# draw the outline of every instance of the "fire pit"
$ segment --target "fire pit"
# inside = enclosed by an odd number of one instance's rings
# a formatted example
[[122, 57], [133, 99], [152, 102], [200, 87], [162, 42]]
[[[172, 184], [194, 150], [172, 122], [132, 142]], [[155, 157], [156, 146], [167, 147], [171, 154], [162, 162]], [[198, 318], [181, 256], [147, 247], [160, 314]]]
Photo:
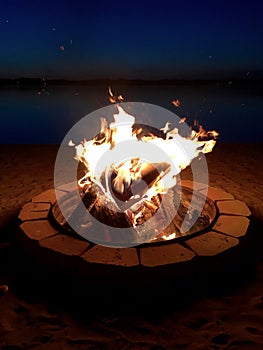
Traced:
[[[160, 130], [141, 124], [135, 123], [135, 118], [126, 112], [121, 106], [116, 106], [117, 112], [114, 116], [114, 121], [109, 126], [105, 118], [101, 118], [101, 130], [94, 138], [88, 141], [84, 138], [82, 142], [76, 145], [69, 139], [67, 145], [75, 146], [77, 165], [73, 170], [67, 167], [66, 171], [75, 181], [61, 185], [56, 182], [56, 174], [64, 173], [57, 164], [59, 158], [65, 165], [65, 153], [58, 153], [55, 169], [55, 183], [56, 189], [47, 191], [34, 198], [22, 208], [19, 218], [22, 222], [20, 226], [25, 239], [37, 241], [39, 249], [57, 252], [61, 257], [74, 258], [76, 270], [83, 263], [89, 266], [108, 266], [126, 269], [131, 268], [142, 269], [153, 267], [180, 265], [198, 261], [204, 257], [220, 255], [232, 250], [246, 234], [249, 223], [250, 210], [244, 203], [234, 199], [232, 195], [220, 189], [209, 187], [205, 184], [195, 181], [193, 172], [193, 181], [180, 179], [179, 173], [189, 165], [193, 159], [204, 153], [211, 152], [215, 144], [216, 132], [206, 132], [201, 127], [198, 132], [191, 130], [186, 137], [180, 135], [177, 128], [170, 130], [168, 123]], [[79, 262], [76, 266], [76, 256]]]
[[[249, 224], [249, 217], [251, 213], [246, 204], [236, 199], [229, 193], [217, 188], [209, 187], [207, 193], [208, 213], [213, 214], [215, 207], [217, 213], [209, 226], [200, 231], [196, 230], [182, 237], [145, 244], [130, 248], [113, 248], [103, 246], [86, 241], [79, 236], [54, 222], [54, 213], [57, 213], [55, 190], [48, 190], [33, 198], [31, 202], [24, 205], [19, 215], [21, 232], [23, 239], [23, 246], [26, 247], [29, 241], [37, 242], [39, 249], [47, 250], [59, 253], [60, 262], [63, 256], [73, 259], [72, 263], [77, 258], [88, 266], [93, 265], [128, 268], [138, 266], [136, 268], [181, 265], [188, 262], [226, 253], [239, 244], [242, 239], [246, 234]], [[181, 180], [181, 186], [187, 194], [192, 192], [193, 182], [188, 180]], [[60, 189], [62, 195], [66, 198], [70, 198], [71, 187], [67, 185]], [[195, 183], [200, 195], [207, 190], [205, 184]]]

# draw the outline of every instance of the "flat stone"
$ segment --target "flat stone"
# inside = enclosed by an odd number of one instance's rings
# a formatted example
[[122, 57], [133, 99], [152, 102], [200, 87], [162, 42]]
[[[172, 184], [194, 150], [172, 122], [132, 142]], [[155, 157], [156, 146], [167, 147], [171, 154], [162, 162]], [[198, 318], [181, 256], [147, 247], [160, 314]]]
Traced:
[[219, 210], [220, 214], [229, 214], [236, 215], [247, 216], [251, 215], [251, 212], [245, 203], [239, 200], [228, 200], [226, 201], [221, 201], [217, 202], [217, 206]]
[[139, 264], [139, 262], [136, 248], [113, 248], [102, 246], [97, 245], [92, 248], [84, 253], [81, 257], [88, 262], [102, 264], [116, 265], [123, 266], [135, 266]]
[[216, 201], [217, 200], [227, 200], [234, 199], [233, 195], [219, 188], [213, 187], [209, 187], [206, 194], [206, 190], [201, 190], [200, 192], [205, 195], [212, 200]]
[[39, 203], [29, 202], [24, 205], [22, 209], [28, 211], [32, 212], [45, 211], [50, 209], [50, 203]]
[[32, 202], [41, 203], [49, 203], [53, 204], [57, 201], [55, 191], [54, 189], [50, 189], [43, 192], [32, 199]]
[[197, 255], [202, 256], [214, 256], [235, 246], [238, 245], [239, 241], [237, 238], [227, 236], [223, 234], [211, 231], [190, 239], [185, 242]]
[[31, 212], [22, 210], [20, 213], [18, 218], [22, 221], [26, 221], [42, 219], [47, 219], [48, 217], [49, 211]]
[[180, 184], [182, 186], [192, 189], [198, 190], [198, 191], [208, 188], [208, 186], [209, 185], [198, 182], [195, 182], [191, 180], [182, 180], [177, 183]]
[[58, 231], [50, 224], [48, 220], [38, 220], [34, 221], [27, 221], [21, 224], [20, 227], [27, 236], [31, 239], [36, 240], [40, 240], [50, 236], [52, 236], [58, 233]]
[[45, 219], [49, 216], [48, 215], [50, 208], [50, 203], [37, 203], [29, 202], [31, 203], [26, 203], [23, 207], [18, 217], [21, 221], [33, 220], [40, 219]]
[[53, 236], [47, 238], [41, 239], [40, 244], [40, 246], [42, 246], [66, 255], [74, 256], [78, 256], [82, 254], [89, 246], [90, 244], [87, 242], [67, 235], [61, 234]]
[[243, 216], [236, 216], [220, 215], [218, 219], [213, 228], [213, 230], [228, 234], [229, 235], [236, 237], [240, 237], [246, 234], [249, 224], [250, 220], [247, 218]]
[[170, 243], [161, 246], [151, 247], [146, 247], [140, 248], [141, 264], [145, 266], [150, 266], [151, 267], [176, 263], [188, 261], [192, 259], [196, 255], [192, 251], [188, 249], [177, 243]]

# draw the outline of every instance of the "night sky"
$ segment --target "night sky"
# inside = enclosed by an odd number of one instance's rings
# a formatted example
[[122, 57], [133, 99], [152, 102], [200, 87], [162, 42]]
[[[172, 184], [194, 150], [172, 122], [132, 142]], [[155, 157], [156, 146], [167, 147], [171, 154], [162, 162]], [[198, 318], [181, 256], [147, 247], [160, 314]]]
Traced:
[[249, 76], [253, 78], [263, 74], [263, 27], [262, 23], [263, 5], [260, 0], [240, 1], [157, 1], [83, 1], [65, 0], [61, 1], [39, 0], [30, 1], [14, 0], [1, 0], [0, 35], [1, 52], [0, 59], [0, 78], [35, 77], [75, 79], [111, 78], [115, 79], [122, 78], [130, 79], [137, 78], [149, 79], [200, 78], [209, 78], [233, 75], [242, 78]]

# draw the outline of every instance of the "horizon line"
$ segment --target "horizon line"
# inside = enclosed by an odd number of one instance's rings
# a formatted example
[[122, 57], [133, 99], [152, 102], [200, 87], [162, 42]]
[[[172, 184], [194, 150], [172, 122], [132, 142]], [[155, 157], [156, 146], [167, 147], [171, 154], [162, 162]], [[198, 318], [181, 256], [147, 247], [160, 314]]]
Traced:
[[133, 83], [151, 83], [149, 84], [158, 83], [163, 83], [198, 82], [229, 82], [243, 82], [256, 81], [258, 82], [263, 81], [263, 77], [229, 77], [225, 78], [225, 77], [218, 79], [213, 77], [209, 78], [161, 78], [157, 79], [141, 78], [89, 78], [85, 79], [67, 78], [60, 78], [28, 77], [24, 77], [22, 76], [18, 78], [0, 78], [0, 84], [10, 83], [14, 84], [25, 83], [43, 83], [72, 83], [103, 83], [107, 82], [126, 83], [128, 82]]

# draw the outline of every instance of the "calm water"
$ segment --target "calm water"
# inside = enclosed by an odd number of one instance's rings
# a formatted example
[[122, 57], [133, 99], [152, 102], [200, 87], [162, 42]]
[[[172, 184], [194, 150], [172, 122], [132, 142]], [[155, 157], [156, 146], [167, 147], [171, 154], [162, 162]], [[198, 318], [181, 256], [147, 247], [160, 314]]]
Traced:
[[[263, 95], [248, 82], [241, 85], [233, 84], [217, 84], [216, 82], [209, 85], [204, 84], [163, 86], [112, 86], [114, 92], [123, 94], [126, 101], [146, 102], [164, 107], [174, 112], [180, 117], [186, 117], [189, 125], [196, 119], [208, 130], [215, 129], [220, 133], [220, 142], [262, 142], [263, 112]], [[1, 128], [1, 143], [60, 143], [68, 131], [76, 122], [89, 113], [109, 104], [108, 99], [107, 86], [46, 86], [42, 93], [38, 94], [39, 88], [20, 89], [16, 88], [0, 88]], [[167, 122], [160, 117], [156, 126], [161, 127]], [[178, 99], [181, 103], [178, 108], [172, 105], [171, 101]], [[93, 130], [95, 135], [98, 130]]]

